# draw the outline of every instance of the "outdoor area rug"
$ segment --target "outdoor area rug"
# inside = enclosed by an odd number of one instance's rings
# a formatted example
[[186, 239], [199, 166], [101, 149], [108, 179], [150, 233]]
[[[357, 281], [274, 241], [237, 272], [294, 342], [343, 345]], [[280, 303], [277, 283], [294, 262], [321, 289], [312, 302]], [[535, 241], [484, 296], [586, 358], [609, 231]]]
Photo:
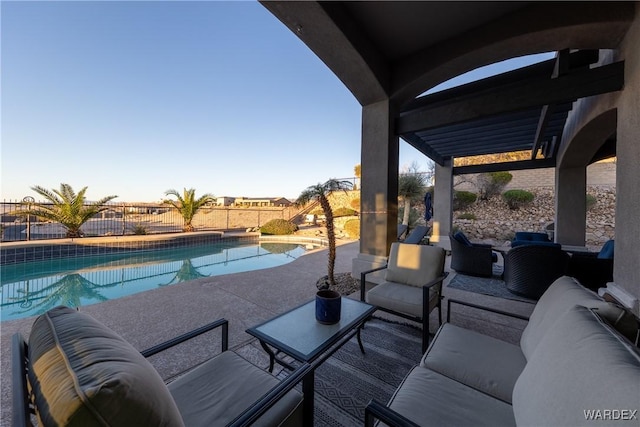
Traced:
[[519, 296], [512, 293], [507, 289], [505, 283], [500, 277], [497, 271], [494, 270], [494, 275], [490, 278], [477, 277], [456, 273], [455, 277], [451, 280], [447, 287], [496, 297], [513, 300], [531, 303], [536, 303], [536, 301], [534, 300]]
[[[364, 425], [364, 408], [372, 398], [386, 404], [409, 371], [421, 361], [421, 331], [415, 326], [398, 324], [375, 317], [367, 323], [361, 333], [362, 341], [365, 348], [365, 354], [361, 353], [355, 336], [323, 363], [315, 372], [315, 404], [314, 427], [342, 426], [347, 427]], [[284, 371], [279, 375], [287, 375]]]

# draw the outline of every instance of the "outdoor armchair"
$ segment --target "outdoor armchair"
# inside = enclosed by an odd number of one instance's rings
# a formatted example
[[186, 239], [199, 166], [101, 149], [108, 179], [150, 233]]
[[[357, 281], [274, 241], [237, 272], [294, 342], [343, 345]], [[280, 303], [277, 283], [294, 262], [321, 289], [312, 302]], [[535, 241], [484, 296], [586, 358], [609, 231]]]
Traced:
[[497, 261], [497, 256], [492, 250], [491, 245], [471, 243], [465, 235], [461, 231], [450, 235], [451, 250], [451, 268], [458, 273], [475, 276], [486, 277], [491, 277], [493, 273], [493, 263]]
[[[409, 244], [394, 242], [391, 247], [387, 265], [361, 273], [361, 292], [360, 299], [376, 306], [380, 310], [422, 323], [422, 352], [426, 350], [429, 337], [429, 315], [437, 306], [440, 325], [442, 321], [441, 305], [442, 295], [442, 283], [448, 273], [444, 272], [445, 252], [442, 248], [433, 246]], [[384, 281], [366, 292], [366, 276], [370, 273], [381, 270], [386, 270]]]
[[605, 287], [607, 283], [613, 281], [614, 247], [614, 240], [608, 240], [599, 252], [571, 252], [568, 275], [574, 277], [584, 286], [589, 289], [596, 291], [601, 287]]
[[[311, 368], [305, 363], [282, 382], [228, 349], [228, 321], [221, 319], [140, 353], [114, 332], [89, 315], [61, 305], [36, 318], [27, 343], [20, 333], [14, 334], [12, 343], [13, 395], [13, 426], [31, 426], [33, 416], [41, 426], [61, 425], [70, 426], [116, 425], [121, 426], [201, 426], [224, 425], [242, 426], [249, 425], [301, 425], [302, 396], [294, 387]], [[221, 352], [166, 385], [158, 373], [146, 358], [217, 328], [222, 330]]]
[[554, 281], [568, 272], [569, 255], [559, 247], [533, 244], [514, 247], [504, 255], [504, 279], [507, 289], [512, 293], [532, 299], [538, 300], [541, 296]]

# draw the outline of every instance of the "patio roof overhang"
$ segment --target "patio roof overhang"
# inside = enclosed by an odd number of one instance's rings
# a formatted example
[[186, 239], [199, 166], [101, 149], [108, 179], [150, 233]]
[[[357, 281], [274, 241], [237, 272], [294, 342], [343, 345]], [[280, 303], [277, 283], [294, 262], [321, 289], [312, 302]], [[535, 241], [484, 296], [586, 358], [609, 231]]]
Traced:
[[[453, 168], [455, 174], [554, 167], [565, 123], [575, 101], [585, 97], [621, 90], [624, 84], [624, 62], [619, 62], [595, 67], [598, 57], [598, 51], [585, 50], [572, 52], [562, 51], [554, 59], [433, 94], [418, 97], [403, 108], [396, 123], [396, 134], [419, 151], [441, 165], [448, 158], [503, 153], [527, 150], [531, 151], [531, 160], [459, 167]], [[607, 142], [591, 161], [615, 154], [615, 139]]]

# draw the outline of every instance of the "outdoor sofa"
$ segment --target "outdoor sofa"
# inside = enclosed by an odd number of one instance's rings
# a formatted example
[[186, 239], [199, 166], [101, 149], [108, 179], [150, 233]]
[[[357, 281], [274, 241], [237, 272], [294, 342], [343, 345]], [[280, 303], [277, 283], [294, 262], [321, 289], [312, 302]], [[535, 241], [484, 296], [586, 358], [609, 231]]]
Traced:
[[[469, 425], [506, 426], [512, 425], [565, 426], [614, 424], [619, 425], [640, 425], [640, 354], [637, 346], [626, 337], [637, 336], [637, 323], [635, 318], [614, 304], [606, 302], [571, 278], [564, 276], [554, 282], [537, 303], [522, 334], [519, 346], [446, 322], [440, 327], [418, 366], [411, 370], [386, 406], [374, 400], [366, 407], [365, 424], [370, 427], [378, 418], [388, 425], [403, 426], [465, 426]], [[450, 300], [449, 310], [456, 303], [478, 308], [483, 307]], [[493, 310], [500, 315], [509, 313]]]
[[[311, 368], [305, 363], [282, 382], [228, 349], [228, 322], [222, 319], [144, 351], [139, 352], [116, 333], [85, 313], [66, 307], [59, 306], [38, 317], [34, 323], [27, 343], [19, 332], [13, 336], [12, 374], [13, 388], [13, 426], [29, 426], [35, 417], [39, 426], [190, 426], [248, 425], [265, 426], [302, 426], [302, 394], [293, 388]], [[146, 358], [204, 333], [218, 328], [222, 330], [222, 352], [183, 374], [167, 385]]]

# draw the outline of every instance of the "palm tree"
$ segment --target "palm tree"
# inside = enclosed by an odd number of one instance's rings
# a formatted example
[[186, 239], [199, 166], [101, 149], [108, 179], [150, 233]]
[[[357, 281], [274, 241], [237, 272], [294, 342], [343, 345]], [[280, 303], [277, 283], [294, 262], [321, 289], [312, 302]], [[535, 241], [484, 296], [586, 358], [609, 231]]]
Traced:
[[176, 208], [184, 219], [183, 232], [191, 232], [196, 230], [192, 224], [194, 216], [201, 207], [209, 203], [214, 201], [214, 196], [208, 193], [196, 199], [194, 188], [188, 189], [185, 188], [182, 195], [174, 189], [166, 190], [165, 195], [170, 196], [174, 196], [178, 199], [176, 200], [167, 199], [162, 202], [168, 204]]
[[420, 173], [417, 163], [412, 163], [412, 164], [407, 170], [407, 171], [399, 176], [398, 187], [398, 195], [404, 202], [404, 210], [402, 224], [409, 225], [409, 218], [411, 206], [411, 202], [424, 196], [426, 189], [426, 178], [425, 174]]
[[30, 187], [31, 189], [49, 201], [48, 203], [29, 202], [29, 210], [24, 210], [16, 213], [23, 215], [32, 215], [37, 217], [42, 220], [48, 220], [59, 223], [67, 229], [66, 237], [72, 238], [83, 237], [81, 226], [98, 213], [108, 209], [105, 204], [118, 196], [107, 196], [95, 202], [87, 203], [85, 196], [87, 187], [83, 188], [76, 194], [70, 185], [62, 183], [59, 190], [54, 189], [49, 190], [39, 186]]
[[298, 206], [303, 206], [312, 201], [318, 201], [320, 204], [326, 219], [327, 236], [329, 245], [327, 285], [322, 287], [330, 287], [335, 286], [335, 281], [334, 272], [336, 253], [336, 242], [334, 225], [333, 220], [333, 212], [327, 196], [336, 191], [343, 191], [352, 190], [353, 184], [348, 181], [343, 181], [331, 179], [323, 184], [314, 185], [309, 187], [300, 194], [295, 203]]

